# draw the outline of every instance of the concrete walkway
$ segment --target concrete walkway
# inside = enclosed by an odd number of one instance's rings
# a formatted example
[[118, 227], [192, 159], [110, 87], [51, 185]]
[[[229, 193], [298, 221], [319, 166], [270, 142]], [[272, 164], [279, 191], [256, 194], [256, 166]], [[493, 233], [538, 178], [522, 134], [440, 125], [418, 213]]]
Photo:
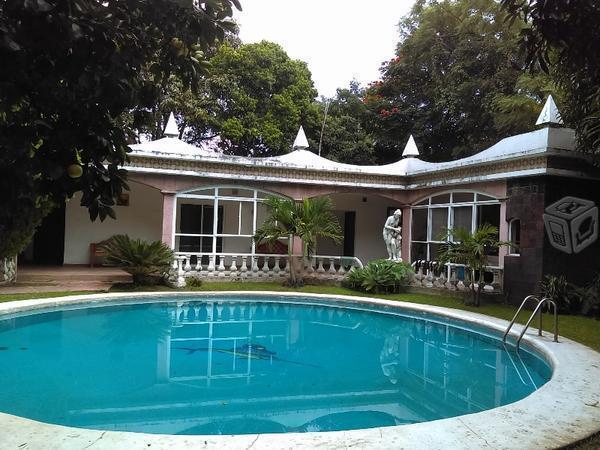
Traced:
[[17, 274], [17, 282], [7, 286], [0, 286], [0, 294], [28, 293], [66, 291], [107, 291], [113, 283], [122, 283], [131, 282], [131, 275], [118, 268], [107, 267], [69, 266], [19, 266]]

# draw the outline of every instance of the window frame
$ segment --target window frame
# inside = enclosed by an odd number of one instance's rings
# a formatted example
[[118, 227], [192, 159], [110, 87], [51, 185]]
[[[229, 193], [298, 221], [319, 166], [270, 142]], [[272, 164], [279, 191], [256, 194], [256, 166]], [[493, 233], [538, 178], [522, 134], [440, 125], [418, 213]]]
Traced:
[[[471, 207], [471, 227], [470, 232], [473, 233], [477, 228], [477, 212], [479, 206], [492, 205], [501, 205], [500, 199], [488, 194], [472, 190], [453, 190], [433, 193], [425, 198], [421, 198], [414, 202], [411, 208], [409, 259], [412, 262], [412, 252], [413, 244], [422, 244], [426, 245], [426, 261], [432, 261], [431, 246], [445, 243], [445, 240], [436, 240], [432, 233], [432, 209], [447, 209], [447, 225], [446, 229], [452, 229], [454, 226], [454, 209], [460, 207]], [[412, 239], [413, 231], [413, 211], [427, 209], [427, 225], [426, 241]], [[454, 202], [454, 198], [455, 194], [468, 194], [473, 194], [473, 200], [469, 201], [460, 201]], [[450, 194], [448, 203], [432, 203], [432, 198], [442, 196], [440, 195]], [[480, 199], [479, 196], [485, 196], [485, 199]], [[450, 236], [451, 242], [455, 240]]]

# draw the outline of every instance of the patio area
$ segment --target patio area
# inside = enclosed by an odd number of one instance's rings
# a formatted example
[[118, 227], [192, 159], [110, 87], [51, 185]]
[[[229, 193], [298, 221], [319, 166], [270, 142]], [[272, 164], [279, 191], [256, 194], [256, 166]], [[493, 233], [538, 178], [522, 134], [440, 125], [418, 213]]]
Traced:
[[131, 281], [131, 275], [118, 268], [110, 267], [97, 267], [91, 268], [87, 266], [20, 266], [18, 270], [17, 282], [7, 286], [0, 286], [0, 294], [11, 294], [45, 292], [74, 291], [107, 291], [113, 283], [125, 283]]

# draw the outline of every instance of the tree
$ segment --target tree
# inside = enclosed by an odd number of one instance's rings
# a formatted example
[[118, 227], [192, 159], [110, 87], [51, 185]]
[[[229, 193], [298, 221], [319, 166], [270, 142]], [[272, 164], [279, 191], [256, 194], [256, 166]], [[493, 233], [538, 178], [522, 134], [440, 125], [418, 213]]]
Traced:
[[595, 31], [600, 19], [600, 3], [595, 0], [542, 1], [536, 0], [502, 0], [502, 4], [510, 14], [511, 20], [526, 22], [521, 28], [521, 39], [527, 54], [527, 61], [530, 67], [541, 66], [557, 83], [564, 93], [560, 106], [563, 120], [576, 130], [579, 150], [595, 156], [596, 163], [600, 162], [600, 51], [600, 35]]
[[[440, 246], [440, 251], [437, 256], [438, 261], [442, 264], [453, 263], [460, 264], [464, 264], [471, 274], [471, 288], [473, 304], [480, 307], [480, 297], [484, 282], [484, 273], [488, 263], [488, 255], [491, 250], [497, 249], [502, 246], [510, 246], [511, 242], [498, 241], [498, 228], [489, 224], [483, 224], [472, 234], [467, 230], [463, 228], [448, 230], [447, 241]], [[477, 289], [474, 287], [477, 282]]]
[[307, 128], [311, 148], [318, 149], [322, 130], [321, 155], [332, 160], [350, 164], [375, 164], [376, 158], [374, 151], [374, 141], [368, 130], [369, 111], [363, 102], [364, 90], [357, 82], [353, 81], [348, 88], [341, 88], [337, 90], [335, 97], [322, 99], [319, 103], [319, 118], [312, 128]]
[[525, 79], [522, 69], [524, 62], [518, 51], [519, 23], [508, 26], [503, 22], [504, 14], [495, 0], [476, 0], [436, 1], [418, 0], [411, 13], [400, 22], [400, 38], [395, 57], [381, 66], [382, 80], [372, 83], [364, 98], [371, 112], [378, 155], [391, 161], [398, 159], [409, 134], [413, 134], [425, 159], [438, 161], [471, 155], [507, 136], [531, 130], [549, 88], [548, 79]]
[[173, 74], [177, 74], [184, 84], [194, 86], [205, 69], [204, 54], [235, 25], [226, 19], [232, 14], [232, 4], [239, 8], [238, 0], [216, 0], [200, 3], [184, 0], [140, 0], [136, 2], [87, 0], [60, 1], [56, 0], [7, 0], [0, 7], [0, 58], [3, 68], [0, 72], [0, 234], [0, 258], [14, 256], [26, 246], [43, 217], [55, 206], [78, 191], [83, 191], [81, 204], [89, 209], [91, 219], [113, 217], [114, 200], [126, 185], [126, 172], [120, 168], [127, 159], [129, 135], [145, 120], [145, 111], [155, 104], [161, 85]]
[[292, 200], [275, 197], [269, 197], [264, 201], [270, 213], [264, 222], [254, 235], [255, 242], [266, 242], [270, 245], [282, 239], [288, 239], [288, 256], [290, 271], [289, 285], [295, 287], [302, 283], [297, 277], [293, 254], [294, 243], [296, 238], [302, 239], [303, 244], [302, 257], [309, 256], [315, 251], [318, 237], [330, 238], [337, 242], [342, 239], [341, 228], [337, 219], [332, 212], [333, 205], [329, 197], [319, 197], [311, 199], [305, 199], [299, 203]]
[[207, 106], [210, 134], [220, 134], [221, 141], [220, 146], [225, 153], [243, 156], [272, 156], [288, 152], [300, 125], [305, 125], [315, 122], [317, 117], [316, 106], [313, 101], [316, 95], [310, 72], [304, 62], [290, 59], [283, 49], [277, 44], [264, 41], [259, 43], [243, 45], [235, 48], [228, 44], [222, 45], [210, 60], [211, 67], [209, 75], [206, 80]]

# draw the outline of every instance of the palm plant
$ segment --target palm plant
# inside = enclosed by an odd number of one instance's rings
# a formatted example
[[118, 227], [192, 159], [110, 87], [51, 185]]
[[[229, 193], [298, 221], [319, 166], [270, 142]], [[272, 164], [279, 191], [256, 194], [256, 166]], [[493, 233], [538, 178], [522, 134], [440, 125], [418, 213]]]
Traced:
[[105, 263], [109, 265], [113, 265], [121, 268], [132, 275], [134, 284], [151, 284], [160, 276], [169, 270], [173, 257], [173, 252], [170, 248], [160, 241], [148, 242], [138, 239], [132, 239], [127, 235], [114, 235], [107, 243], [102, 246], [106, 253]]
[[311, 199], [305, 199], [299, 203], [292, 200], [275, 197], [269, 197], [264, 201], [270, 213], [260, 228], [256, 230], [254, 237], [255, 242], [265, 242], [270, 246], [280, 239], [288, 239], [288, 259], [290, 263], [290, 277], [287, 284], [296, 287], [299, 283], [297, 277], [295, 265], [292, 257], [295, 239], [299, 238], [303, 243], [302, 250], [302, 256], [308, 256], [316, 252], [317, 237], [323, 237], [332, 239], [336, 242], [340, 241], [342, 237], [340, 224], [332, 211], [333, 207], [331, 199], [327, 197], [323, 197]]
[[[490, 250], [497, 249], [502, 246], [511, 246], [511, 242], [500, 241], [498, 238], [498, 228], [489, 224], [483, 224], [472, 234], [467, 230], [463, 228], [452, 229], [447, 231], [447, 242], [441, 245], [437, 258], [441, 264], [451, 263], [462, 264], [471, 272], [471, 287], [473, 303], [476, 307], [480, 305], [480, 299], [484, 278], [484, 270], [488, 264], [488, 255]], [[475, 281], [476, 274], [478, 274], [478, 279]], [[477, 290], [475, 287], [475, 282], [477, 285]]]

